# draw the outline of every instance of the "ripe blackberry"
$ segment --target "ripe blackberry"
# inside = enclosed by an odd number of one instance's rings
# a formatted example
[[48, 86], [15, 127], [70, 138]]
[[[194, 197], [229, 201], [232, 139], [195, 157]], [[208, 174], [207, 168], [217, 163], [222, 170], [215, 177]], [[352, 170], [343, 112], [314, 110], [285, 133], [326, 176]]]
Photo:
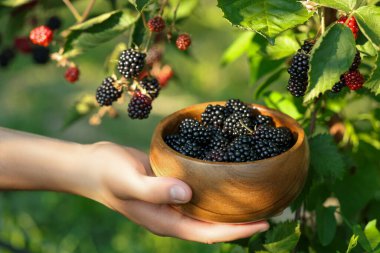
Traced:
[[346, 85], [344, 78], [344, 76], [343, 74], [340, 78], [340, 81], [334, 84], [334, 86], [333, 86], [331, 91], [334, 93], [339, 93]]
[[193, 157], [194, 158], [203, 159], [204, 155], [204, 151], [203, 148], [196, 143], [187, 140], [181, 148], [179, 152], [187, 156]]
[[26, 54], [32, 52], [32, 45], [29, 38], [27, 37], [18, 37], [14, 39], [14, 43], [13, 44], [16, 49], [20, 52]]
[[191, 44], [191, 39], [190, 35], [185, 33], [186, 34], [181, 34], [177, 37], [176, 42], [176, 44], [177, 48], [183, 51], [188, 49], [188, 48]]
[[238, 99], [229, 99], [226, 103], [225, 108], [226, 106], [226, 112], [227, 110], [228, 114], [231, 114], [237, 111], [244, 112], [249, 111], [248, 106], [240, 100]]
[[53, 38], [53, 32], [49, 27], [45, 26], [41, 26], [34, 28], [30, 33], [29, 37], [33, 44], [34, 44], [46, 47], [50, 44]]
[[257, 160], [259, 160], [269, 158], [280, 154], [281, 152], [280, 150], [272, 141], [268, 140], [259, 140], [254, 142], [253, 148], [256, 154]]
[[353, 34], [356, 40], [358, 35], [359, 29], [358, 25], [354, 16], [351, 16], [351, 17], [346, 24], [346, 22], [348, 18], [347, 16], [341, 16], [337, 22], [338, 23], [344, 24], [348, 26], [351, 30]]
[[288, 72], [290, 75], [290, 79], [289, 79], [287, 88], [293, 96], [299, 97], [304, 95], [308, 85], [308, 81], [309, 59], [309, 55], [306, 54], [301, 52], [299, 52], [293, 57], [290, 68], [289, 67]]
[[[250, 131], [246, 128], [247, 127], [252, 128], [250, 119], [252, 115], [249, 113], [242, 113], [238, 111], [227, 117], [224, 123], [222, 130], [225, 134], [227, 134], [231, 136], [236, 136], [242, 133], [246, 133]], [[245, 128], [243, 124], [247, 125]]]
[[363, 86], [364, 82], [364, 78], [359, 71], [351, 71], [344, 74], [344, 79], [346, 84], [349, 88], [351, 90], [357, 90], [361, 88]]
[[354, 71], [358, 69], [360, 64], [361, 64], [361, 58], [360, 53], [358, 50], [355, 55], [354, 61], [353, 62], [349, 70], [352, 71]]
[[152, 99], [152, 100], [158, 97], [159, 93], [159, 92], [161, 88], [157, 80], [158, 79], [146, 77], [139, 82], [140, 85]]
[[203, 160], [217, 162], [223, 162], [228, 161], [228, 158], [225, 150], [223, 149], [214, 149], [206, 153], [203, 159]]
[[146, 95], [142, 94], [142, 93], [138, 91], [133, 94], [133, 95], [128, 105], [128, 116], [132, 119], [143, 119], [148, 118], [149, 115], [152, 108], [152, 99]]
[[48, 47], [38, 46], [34, 46], [32, 50], [32, 57], [35, 63], [40, 64], [46, 64], [50, 59], [50, 50]]
[[298, 51], [303, 50], [304, 53], [309, 54], [311, 51], [314, 45], [314, 41], [307, 41], [305, 40], [303, 45], [302, 45], [300, 50]]
[[147, 25], [150, 31], [159, 33], [160, 32], [164, 30], [166, 25], [164, 20], [159, 16], [157, 16], [152, 18], [148, 21]]
[[68, 82], [73, 83], [77, 81], [79, 77], [80, 72], [78, 68], [75, 66], [67, 68], [66, 72], [65, 73], [65, 78]]
[[275, 126], [274, 125], [273, 119], [269, 116], [267, 116], [259, 114], [255, 116], [253, 120], [253, 124], [256, 126], [263, 125]]
[[205, 110], [201, 115], [201, 117], [202, 123], [206, 125], [207, 126], [213, 126], [221, 128], [223, 127], [223, 124], [226, 118], [226, 111], [224, 106], [218, 105], [208, 105]]
[[211, 128], [211, 137], [209, 142], [206, 148], [206, 150], [221, 149], [225, 149], [225, 148], [229, 143], [230, 141], [227, 135], [223, 133], [221, 129], [217, 128]]
[[60, 28], [62, 24], [62, 22], [60, 18], [56, 16], [53, 16], [49, 18], [46, 23], [46, 26], [53, 30], [56, 30]]
[[110, 77], [106, 77], [103, 81], [101, 85], [97, 88], [96, 93], [96, 99], [100, 106], [109, 106], [119, 98], [120, 98], [122, 94], [122, 90], [115, 87], [114, 87], [113, 83], [117, 81], [114, 78]]
[[231, 142], [229, 146], [226, 149], [226, 154], [228, 161], [233, 162], [242, 162], [253, 161], [257, 159], [256, 153], [254, 149], [252, 148], [254, 144], [252, 137], [247, 135], [241, 135]]
[[186, 137], [185, 139], [182, 135], [176, 134], [171, 135], [165, 136], [164, 140], [166, 144], [178, 152], [180, 152], [181, 148], [186, 142]]
[[130, 48], [130, 49], [125, 50], [120, 54], [117, 68], [120, 73], [121, 74], [126, 78], [134, 78], [139, 76], [145, 65], [145, 60], [146, 54], [144, 53], [138, 52]]
[[188, 118], [187, 118], [183, 120], [182, 120], [179, 126], [179, 133], [187, 139], [192, 141], [198, 144], [205, 144], [209, 142], [211, 138], [212, 134], [211, 130], [204, 126], [200, 124], [197, 120]]
[[7, 67], [11, 61], [15, 57], [15, 53], [13, 49], [11, 48], [4, 48], [0, 53], [0, 67]]
[[276, 128], [272, 126], [264, 125], [260, 125], [262, 126], [257, 127], [256, 130], [252, 136], [252, 137], [256, 142], [266, 140], [264, 141], [269, 141], [275, 145], [278, 149], [279, 151], [283, 152], [289, 149], [294, 144], [294, 140], [293, 136], [291, 132], [288, 128], [284, 127]]

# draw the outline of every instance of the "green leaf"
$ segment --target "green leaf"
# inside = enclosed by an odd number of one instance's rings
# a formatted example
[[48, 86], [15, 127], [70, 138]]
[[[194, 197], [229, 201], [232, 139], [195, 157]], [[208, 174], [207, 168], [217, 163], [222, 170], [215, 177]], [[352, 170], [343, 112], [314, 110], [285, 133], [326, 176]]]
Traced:
[[339, 81], [341, 75], [348, 70], [352, 63], [356, 53], [355, 42], [352, 32], [348, 27], [342, 24], [333, 24], [326, 32], [316, 43], [311, 53], [309, 76], [310, 83], [308, 90], [303, 102], [308, 102], [317, 97], [319, 94], [331, 89], [335, 83]]
[[283, 223], [278, 224], [271, 230], [266, 234], [266, 243], [262, 246], [271, 253], [290, 253], [294, 248], [297, 244], [301, 234], [300, 229], [300, 225], [296, 222], [292, 222], [288, 221]]
[[364, 86], [368, 88], [377, 95], [379, 95], [380, 93], [380, 57], [378, 54], [376, 61], [375, 67], [369, 80], [365, 82]]
[[106, 13], [91, 19], [81, 24], [69, 28], [70, 33], [67, 37], [66, 42], [64, 46], [64, 54], [67, 56], [73, 56], [81, 53], [85, 50], [95, 47], [112, 39], [120, 34], [136, 22], [138, 15], [137, 13], [134, 13], [128, 10], [120, 10]]
[[31, 2], [31, 0], [0, 0], [0, 6], [12, 7], [16, 7]]
[[373, 250], [374, 249], [380, 244], [380, 233], [376, 226], [377, 221], [375, 220], [371, 220], [366, 226], [364, 230], [364, 234], [365, 234]]
[[357, 1], [355, 0], [314, 0], [314, 2], [319, 4], [322, 6], [333, 8], [338, 10], [342, 10], [346, 12], [349, 12], [355, 8], [357, 4]]
[[360, 30], [373, 44], [379, 51], [380, 48], [380, 25], [379, 27], [380, 21], [380, 7], [374, 6], [363, 6], [354, 12], [354, 15], [360, 28]]
[[108, 76], [115, 74], [115, 70], [118, 62], [118, 59], [122, 51], [127, 49], [127, 45], [125, 43], [121, 42], [122, 43], [117, 44], [107, 60], [106, 67], [106, 72]]
[[297, 108], [293, 102], [290, 98], [285, 96], [281, 93], [277, 92], [274, 91], [264, 98], [265, 102], [268, 107], [273, 108], [282, 112], [283, 112], [296, 119], [300, 119], [303, 115], [299, 112]]
[[334, 238], [336, 231], [337, 225], [336, 220], [334, 215], [336, 208], [337, 207], [325, 207], [321, 206], [317, 208], [316, 213], [316, 218], [317, 232], [320, 243], [324, 246], [326, 246], [330, 244]]
[[[144, 40], [145, 33], [146, 29], [144, 25], [143, 19], [141, 16], [135, 23], [133, 27], [132, 40], [133, 44], [140, 46], [143, 44]], [[143, 12], [141, 15], [145, 15]]]
[[350, 253], [352, 250], [353, 249], [357, 246], [359, 236], [358, 236], [354, 234], [353, 236], [352, 234], [352, 236], [349, 243], [346, 253]]
[[360, 245], [368, 252], [372, 252], [372, 249], [370, 244], [366, 236], [362, 230], [363, 229], [359, 226], [361, 225], [354, 225], [352, 228], [355, 235], [357, 235], [359, 237], [358, 240]]
[[255, 1], [249, 0], [237, 0], [233, 1], [229, 0], [218, 0], [218, 7], [221, 8], [224, 13], [224, 17], [234, 25], [246, 29], [253, 30], [262, 35], [272, 44], [274, 43], [274, 39], [277, 35], [286, 30], [292, 28], [305, 22], [314, 14], [309, 12], [296, 0], [289, 0], [285, 1], [281, 0], [259, 0]]
[[221, 65], [224, 66], [235, 61], [237, 59], [248, 50], [255, 33], [248, 31], [249, 32], [244, 32], [238, 36], [235, 40], [227, 49], [224, 53], [221, 60]]
[[[255, 91], [254, 98], [257, 99], [261, 98], [265, 92], [267, 88], [277, 80], [278, 80], [281, 75], [282, 74], [285, 67], [285, 65], [281, 65], [281, 66], [277, 68], [271, 72], [262, 77], [257, 83], [257, 87]], [[291, 117], [296, 116], [292, 113], [288, 114], [290, 115], [294, 115]]]
[[311, 165], [318, 175], [323, 178], [330, 178], [334, 179], [336, 178], [341, 179], [343, 176], [345, 171], [344, 168], [344, 162], [342, 157], [331, 135], [324, 134], [322, 135], [317, 135], [313, 137], [309, 140], [311, 159]]
[[284, 58], [294, 54], [300, 47], [299, 43], [298, 42], [294, 33], [289, 33], [291, 34], [283, 34], [277, 37], [274, 45], [270, 45], [270, 44], [266, 46], [266, 52], [270, 58], [276, 60]]
[[151, 0], [129, 0], [130, 3], [135, 6], [136, 9], [140, 12], [142, 12], [145, 7], [153, 1]]

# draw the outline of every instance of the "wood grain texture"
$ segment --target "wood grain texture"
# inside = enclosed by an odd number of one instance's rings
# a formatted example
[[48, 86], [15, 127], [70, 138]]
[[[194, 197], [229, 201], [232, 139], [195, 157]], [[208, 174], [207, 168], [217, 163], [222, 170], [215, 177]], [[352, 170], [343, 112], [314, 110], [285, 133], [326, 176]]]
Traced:
[[234, 223], [241, 223], [255, 221], [269, 218], [283, 211], [300, 193], [306, 181], [309, 163], [309, 150], [308, 143], [303, 130], [295, 120], [282, 113], [260, 105], [253, 104], [252, 108], [256, 108], [264, 115], [268, 115], [272, 117], [277, 127], [282, 126], [288, 127], [294, 135], [296, 142], [292, 148], [277, 156], [259, 161], [239, 163], [215, 162], [209, 162], [185, 156], [172, 149], [164, 142], [163, 137], [177, 131], [179, 122], [185, 118], [193, 118], [200, 119], [200, 115], [208, 104], [225, 104], [225, 102], [213, 102], [191, 106], [171, 114], [160, 122], [156, 128], [151, 142], [150, 159], [152, 168], [156, 176], [167, 176], [177, 178], [187, 183], [193, 191], [193, 196], [190, 202], [186, 204], [173, 206], [179, 211], [196, 219], [213, 222]]

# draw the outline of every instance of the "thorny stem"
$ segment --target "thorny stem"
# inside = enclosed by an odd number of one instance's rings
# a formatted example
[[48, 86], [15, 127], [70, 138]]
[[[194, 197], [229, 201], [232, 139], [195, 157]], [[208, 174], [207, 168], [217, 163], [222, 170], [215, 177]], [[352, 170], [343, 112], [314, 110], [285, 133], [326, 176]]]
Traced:
[[76, 9], [70, 1], [71, 0], [63, 0], [63, 1], [69, 9], [75, 18], [77, 22], [81, 22], [82, 18], [78, 11]]

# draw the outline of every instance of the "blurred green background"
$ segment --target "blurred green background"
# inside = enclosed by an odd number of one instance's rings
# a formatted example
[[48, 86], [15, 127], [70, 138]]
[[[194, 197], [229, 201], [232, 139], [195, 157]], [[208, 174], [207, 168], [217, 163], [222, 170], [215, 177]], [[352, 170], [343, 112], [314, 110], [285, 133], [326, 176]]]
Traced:
[[[232, 98], [239, 98], [247, 102], [252, 102], [252, 88], [249, 84], [249, 72], [248, 65], [244, 57], [225, 67], [221, 67], [220, 62], [223, 52], [241, 31], [232, 27], [223, 17], [216, 0], [199, 1], [198, 6], [189, 18], [179, 24], [180, 30], [191, 34], [193, 41], [190, 58], [171, 48], [166, 51], [164, 61], [172, 66], [176, 75], [153, 104], [153, 110], [149, 119], [142, 121], [129, 119], [126, 112], [127, 103], [116, 105], [120, 115], [115, 120], [105, 116], [100, 126], [89, 126], [87, 117], [62, 130], [66, 118], [70, 108], [85, 94], [93, 95], [105, 76], [105, 60], [118, 42], [125, 41], [126, 37], [121, 36], [76, 58], [75, 63], [79, 66], [81, 73], [79, 82], [73, 85], [64, 81], [64, 68], [59, 68], [52, 62], [46, 65], [34, 65], [30, 55], [18, 54], [15, 60], [5, 69], [0, 69], [0, 126], [82, 143], [91, 143], [99, 141], [111, 141], [116, 143], [135, 147], [148, 152], [152, 133], [158, 122], [168, 114], [194, 103]], [[6, 242], [20, 249], [27, 249], [31, 252], [65, 253], [74, 252], [166, 252], [219, 252], [221, 245], [206, 245], [169, 238], [158, 237], [129, 221], [124, 217], [95, 202], [80, 197], [58, 193], [36, 192], [1, 192], [0, 197], [0, 242]], [[15, 31], [9, 29], [6, 15], [0, 14], [0, 32], [2, 36], [1, 48], [11, 44], [15, 36], [27, 35], [32, 26], [26, 23], [23, 29]], [[66, 7], [47, 11], [36, 10], [34, 14], [40, 24], [53, 14], [58, 14], [64, 21], [65, 28], [75, 22]], [[93, 15], [111, 10], [108, 1], [97, 1], [93, 11]], [[83, 9], [87, 1], [76, 3], [77, 9]], [[0, 247], [0, 252], [11, 252], [4, 249]]]

